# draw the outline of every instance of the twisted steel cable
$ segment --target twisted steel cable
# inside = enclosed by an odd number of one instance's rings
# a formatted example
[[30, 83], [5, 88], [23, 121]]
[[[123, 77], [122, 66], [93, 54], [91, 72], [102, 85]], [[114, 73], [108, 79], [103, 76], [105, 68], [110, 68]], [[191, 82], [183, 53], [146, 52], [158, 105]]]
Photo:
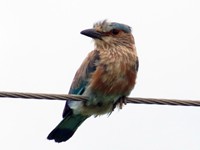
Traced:
[[[40, 100], [44, 99], [49, 100], [62, 100], [67, 101], [65, 100], [83, 101], [87, 101], [87, 97], [82, 96], [78, 95], [60, 94], [55, 94], [37, 93], [32, 93], [14, 92], [0, 92], [0, 97], [5, 98], [15, 98], [32, 99], [36, 99]], [[126, 100], [127, 103], [145, 104], [149, 104], [166, 105], [183, 106], [200, 106], [200, 100], [187, 100], [169, 99], [151, 98], [142, 98], [138, 97], [130, 98], [132, 97], [127, 97]]]

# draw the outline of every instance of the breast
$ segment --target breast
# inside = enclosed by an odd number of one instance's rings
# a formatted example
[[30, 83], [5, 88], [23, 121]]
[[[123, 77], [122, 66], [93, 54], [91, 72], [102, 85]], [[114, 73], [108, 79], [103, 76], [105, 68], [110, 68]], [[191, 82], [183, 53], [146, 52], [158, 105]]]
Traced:
[[134, 68], [134, 63], [120, 62], [115, 61], [117, 62], [114, 63], [100, 64], [92, 75], [92, 79], [90, 85], [92, 90], [96, 92], [100, 93], [104, 95], [118, 95], [125, 96], [129, 95], [131, 91], [134, 87], [137, 74], [137, 72]]

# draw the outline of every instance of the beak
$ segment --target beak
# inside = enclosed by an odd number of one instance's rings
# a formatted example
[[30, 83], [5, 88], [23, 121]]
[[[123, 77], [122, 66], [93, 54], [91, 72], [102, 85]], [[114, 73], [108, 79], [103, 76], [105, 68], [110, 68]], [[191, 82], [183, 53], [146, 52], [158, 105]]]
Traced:
[[98, 33], [95, 29], [87, 29], [80, 32], [80, 33], [86, 36], [90, 37], [94, 39], [100, 39], [101, 41], [102, 37], [102, 35], [99, 31]]

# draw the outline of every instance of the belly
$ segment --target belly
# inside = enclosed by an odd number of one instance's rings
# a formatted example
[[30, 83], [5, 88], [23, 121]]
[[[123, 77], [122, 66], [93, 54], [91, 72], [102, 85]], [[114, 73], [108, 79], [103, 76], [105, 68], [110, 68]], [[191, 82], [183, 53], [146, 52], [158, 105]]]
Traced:
[[71, 103], [70, 108], [72, 108], [75, 114], [77, 114], [82, 113], [80, 114], [89, 116], [93, 115], [96, 116], [105, 114], [110, 113], [114, 110], [114, 100], [115, 102], [118, 98], [118, 97], [110, 99], [112, 98], [108, 97], [110, 98], [108, 99], [104, 97], [90, 97], [88, 101], [85, 103], [86, 102], [73, 101], [75, 102]]

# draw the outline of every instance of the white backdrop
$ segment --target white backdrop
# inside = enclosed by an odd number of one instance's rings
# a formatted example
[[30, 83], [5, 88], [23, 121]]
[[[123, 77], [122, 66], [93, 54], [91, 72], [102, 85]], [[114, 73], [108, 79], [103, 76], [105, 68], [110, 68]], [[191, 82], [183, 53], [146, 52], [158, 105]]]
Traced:
[[[94, 22], [104, 19], [127, 24], [131, 26], [135, 37], [137, 49], [140, 61], [140, 67], [136, 87], [130, 96], [164, 98], [191, 99], [200, 99], [200, 95], [199, 91], [200, 87], [200, 58], [200, 46], [199, 42], [200, 32], [200, 2], [197, 0], [170, 0], [166, 1], [154, 0], [148, 1], [143, 0], [137, 1], [125, 0], [121, 1], [107, 0], [96, 1], [88, 0], [83, 1], [79, 0], [70, 1], [62, 0], [36, 0], [32, 1], [20, 0], [0, 0], [0, 91], [36, 92], [51, 93], [67, 93], [74, 75], [87, 53], [93, 49], [93, 44], [91, 39], [80, 34], [80, 31], [87, 28], [91, 28]], [[69, 141], [59, 144], [46, 140], [46, 137], [49, 133], [61, 120], [61, 114], [64, 106], [64, 102], [58, 101], [42, 101], [18, 99], [10, 99], [0, 98], [0, 149], [31, 150], [39, 149], [58, 150], [80, 149], [91, 150], [113, 149], [114, 150], [184, 150], [200, 150], [200, 108], [194, 107], [182, 107], [132, 104], [125, 106], [123, 110], [114, 112], [110, 117], [105, 116], [96, 118], [91, 117], [83, 124]]]

